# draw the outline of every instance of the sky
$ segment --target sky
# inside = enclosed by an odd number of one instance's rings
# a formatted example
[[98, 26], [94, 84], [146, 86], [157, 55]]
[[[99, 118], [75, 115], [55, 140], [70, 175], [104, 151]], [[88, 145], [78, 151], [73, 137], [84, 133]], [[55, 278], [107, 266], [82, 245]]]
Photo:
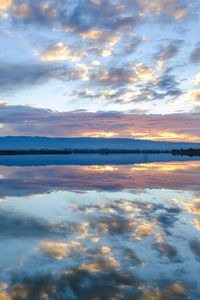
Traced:
[[200, 41], [199, 34], [200, 22], [199, 17], [200, 1], [192, 0], [49, 0], [0, 0], [0, 136], [11, 135], [22, 135], [60, 137], [76, 137], [80, 136], [101, 137], [123, 137], [143, 139], [200, 142]]

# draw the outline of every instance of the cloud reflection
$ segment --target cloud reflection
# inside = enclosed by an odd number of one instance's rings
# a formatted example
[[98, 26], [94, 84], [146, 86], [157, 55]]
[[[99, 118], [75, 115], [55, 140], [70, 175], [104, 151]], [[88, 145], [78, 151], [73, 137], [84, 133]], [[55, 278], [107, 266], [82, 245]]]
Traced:
[[15, 195], [19, 196], [30, 195], [38, 195], [50, 192], [54, 190], [78, 190], [76, 191], [99, 190], [116, 191], [125, 189], [162, 188], [167, 188], [175, 190], [194, 190], [199, 191], [200, 173], [200, 163], [197, 161], [192, 161], [190, 162], [173, 162], [159, 163], [139, 164], [123, 166], [118, 165], [106, 166], [67, 166], [23, 167], [0, 167], [0, 173], [4, 175], [0, 179], [0, 194], [3, 200], [7, 196]]
[[[119, 166], [58, 166], [36, 167], [1, 167], [0, 173], [4, 175], [0, 180], [2, 196], [8, 200], [0, 203], [1, 212], [0, 217], [0, 253], [6, 252], [6, 257], [0, 256], [0, 267], [3, 271], [0, 275], [0, 300], [42, 300], [46, 299], [73, 300], [105, 299], [148, 300], [178, 300], [197, 299], [199, 292], [198, 278], [199, 246], [198, 230], [199, 178], [199, 162], [172, 162]], [[15, 243], [16, 247], [11, 247]]]

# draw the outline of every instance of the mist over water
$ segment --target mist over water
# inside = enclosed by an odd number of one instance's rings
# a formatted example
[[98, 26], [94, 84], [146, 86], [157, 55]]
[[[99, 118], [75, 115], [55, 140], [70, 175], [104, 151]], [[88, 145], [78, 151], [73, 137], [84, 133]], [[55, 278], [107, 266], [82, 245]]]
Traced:
[[162, 158], [157, 162], [148, 157], [147, 160], [126, 164], [97, 164], [92, 159], [90, 164], [83, 162], [76, 165], [58, 164], [20, 164], [18, 160], [13, 166], [6, 163], [0, 165], [0, 299], [30, 300], [51, 299], [59, 300], [120, 299], [151, 300], [173, 300], [186, 299], [197, 300], [200, 294], [199, 272], [200, 268], [200, 240], [199, 236], [200, 224], [200, 161], [166, 161]]

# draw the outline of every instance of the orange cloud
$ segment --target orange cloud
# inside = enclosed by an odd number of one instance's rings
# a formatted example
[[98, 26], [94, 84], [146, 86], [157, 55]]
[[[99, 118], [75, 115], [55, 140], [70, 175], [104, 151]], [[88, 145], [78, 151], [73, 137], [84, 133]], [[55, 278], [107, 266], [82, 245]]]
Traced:
[[141, 14], [142, 17], [150, 16], [154, 15], [159, 16], [163, 14], [166, 14], [170, 16], [177, 21], [181, 19], [187, 15], [189, 11], [189, 7], [184, 6], [180, 7], [177, 6], [177, 0], [150, 0], [152, 1], [144, 0], [137, 0], [138, 3], [142, 6], [143, 10]]
[[197, 89], [189, 91], [187, 97], [188, 95], [189, 101], [195, 102], [194, 103], [199, 106], [200, 106], [200, 89]]
[[12, 0], [1, 0], [0, 3], [0, 19], [3, 19], [8, 17], [8, 15], [7, 10], [11, 8], [12, 4]]
[[75, 53], [74, 53], [70, 47], [66, 46], [62, 43], [58, 43], [51, 46], [41, 54], [41, 60], [45, 62], [52, 62], [62, 60], [67, 60], [75, 62], [80, 60], [88, 55], [87, 52], [83, 51], [82, 51]]
[[82, 136], [95, 137], [107, 137], [105, 138], [113, 137], [119, 135], [115, 132], [111, 132], [101, 131], [98, 132], [98, 131], [94, 132], [83, 133]]

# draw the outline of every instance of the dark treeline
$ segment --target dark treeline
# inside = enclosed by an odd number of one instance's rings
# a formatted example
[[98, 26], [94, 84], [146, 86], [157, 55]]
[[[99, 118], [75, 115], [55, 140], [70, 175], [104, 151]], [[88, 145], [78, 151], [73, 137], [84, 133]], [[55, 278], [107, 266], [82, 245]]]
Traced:
[[24, 150], [0, 150], [0, 155], [54, 155], [58, 154], [60, 155], [77, 154], [101, 154], [105, 155], [112, 154], [168, 154], [184, 156], [200, 156], [200, 149], [195, 149], [189, 148], [191, 149], [184, 149], [162, 150], [140, 150], [134, 149], [136, 150], [116, 149], [71, 149], [53, 150], [49, 149], [49, 150], [44, 149], [34, 150], [36, 149]]
[[200, 149], [195, 149], [192, 148], [188, 149], [181, 149], [175, 150], [177, 149], [172, 150], [172, 154], [174, 155], [187, 156], [191, 156], [189, 157], [196, 156], [200, 156]]
[[163, 150], [138, 150], [114, 149], [73, 149], [53, 150], [49, 150], [41, 149], [39, 150], [32, 149], [28, 150], [0, 150], [0, 155], [49, 155], [64, 154], [62, 155], [71, 154], [106, 154], [104, 155], [111, 154], [140, 154], [144, 153], [149, 154], [170, 153], [171, 153], [171, 151]]

